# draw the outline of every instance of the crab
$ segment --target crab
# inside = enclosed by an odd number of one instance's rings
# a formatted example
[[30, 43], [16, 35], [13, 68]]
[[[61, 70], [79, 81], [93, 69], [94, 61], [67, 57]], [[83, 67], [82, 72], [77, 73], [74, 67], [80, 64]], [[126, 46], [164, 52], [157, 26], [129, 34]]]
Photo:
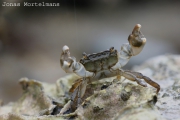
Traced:
[[[128, 39], [129, 43], [124, 44], [121, 46], [121, 50], [118, 52], [113, 46], [109, 49], [102, 52], [90, 54], [83, 53], [83, 58], [81, 58], [79, 62], [77, 62], [75, 57], [70, 56], [69, 46], [65, 45], [64, 45], [62, 49], [62, 53], [60, 57], [60, 63], [61, 67], [65, 72], [70, 73], [74, 73], [80, 77], [72, 86], [72, 88], [68, 91], [72, 93], [71, 95], [71, 99], [70, 106], [71, 107], [75, 104], [77, 108], [81, 103], [81, 99], [85, 93], [86, 89], [86, 86], [90, 83], [101, 79], [104, 78], [116, 76], [117, 76], [118, 79], [121, 75], [122, 76], [127, 79], [136, 82], [140, 85], [144, 87], [147, 87], [147, 83], [155, 88], [156, 88], [156, 93], [157, 95], [160, 89], [160, 85], [152, 80], [148, 77], [138, 72], [131, 71], [129, 70], [125, 70], [121, 69], [122, 67], [126, 65], [130, 58], [137, 55], [141, 52], [144, 47], [146, 43], [146, 39], [140, 30], [141, 26], [140, 24], [136, 24], [132, 32], [129, 36]], [[75, 98], [77, 103], [75, 103], [75, 102]]]

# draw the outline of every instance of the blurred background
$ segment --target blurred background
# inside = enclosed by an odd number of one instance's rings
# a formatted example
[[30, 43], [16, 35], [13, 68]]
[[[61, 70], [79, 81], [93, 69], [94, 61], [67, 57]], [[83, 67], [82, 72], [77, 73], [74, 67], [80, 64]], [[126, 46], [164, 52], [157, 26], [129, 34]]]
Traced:
[[[62, 46], [67, 45], [70, 47], [71, 55], [76, 57], [78, 61], [82, 57], [82, 52], [93, 53], [106, 50], [113, 46], [118, 50], [120, 50], [121, 45], [128, 42], [127, 40], [128, 36], [132, 31], [133, 27], [138, 23], [142, 25], [142, 29], [141, 30], [147, 39], [147, 43], [143, 51], [137, 56], [133, 57], [130, 61], [124, 68], [130, 70], [132, 66], [141, 64], [146, 60], [161, 54], [180, 54], [180, 31], [179, 33], [180, 25], [180, 0], [101, 0], [42, 0], [0, 0], [0, 98], [6, 103], [17, 100], [20, 96], [22, 92], [18, 82], [21, 77], [27, 77], [30, 79], [34, 79], [45, 82], [55, 83], [57, 79], [67, 74], [60, 68], [59, 60]], [[22, 2], [41, 2], [60, 3], [60, 7], [24, 7]], [[3, 7], [2, 2], [21, 2], [21, 7]]]

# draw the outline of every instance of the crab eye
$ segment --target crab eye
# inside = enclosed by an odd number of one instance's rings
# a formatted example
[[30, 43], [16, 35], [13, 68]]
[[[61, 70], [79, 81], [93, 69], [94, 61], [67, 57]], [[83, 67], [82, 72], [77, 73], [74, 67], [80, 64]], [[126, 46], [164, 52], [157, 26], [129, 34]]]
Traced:
[[114, 51], [114, 47], [112, 47], [109, 49], [111, 53], [112, 52]]
[[82, 54], [84, 59], [87, 59], [87, 55], [84, 51]]
[[115, 47], [111, 47], [110, 50], [113, 50], [114, 48]]

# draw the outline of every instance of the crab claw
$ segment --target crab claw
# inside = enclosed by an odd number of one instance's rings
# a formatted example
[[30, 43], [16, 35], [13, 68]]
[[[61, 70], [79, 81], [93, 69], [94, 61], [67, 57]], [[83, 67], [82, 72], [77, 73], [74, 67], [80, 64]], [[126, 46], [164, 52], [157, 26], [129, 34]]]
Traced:
[[134, 56], [140, 53], [142, 50], [146, 42], [146, 38], [144, 36], [141, 32], [140, 30], [141, 26], [140, 24], [137, 24], [134, 28], [132, 32], [133, 33], [129, 35], [128, 39], [130, 46], [131, 44], [132, 52], [133, 57]]
[[62, 49], [62, 53], [60, 57], [60, 63], [61, 67], [64, 71], [68, 73], [73, 71], [72, 68], [73, 59], [72, 58], [70, 55], [69, 48], [67, 45], [64, 45]]
[[136, 25], [133, 30], [132, 33], [133, 34], [135, 35], [136, 33], [138, 35], [139, 30], [140, 32], [141, 25], [140, 24], [136, 24]]
[[62, 49], [63, 53], [66, 54], [70, 55], [69, 48], [67, 45], [64, 45]]

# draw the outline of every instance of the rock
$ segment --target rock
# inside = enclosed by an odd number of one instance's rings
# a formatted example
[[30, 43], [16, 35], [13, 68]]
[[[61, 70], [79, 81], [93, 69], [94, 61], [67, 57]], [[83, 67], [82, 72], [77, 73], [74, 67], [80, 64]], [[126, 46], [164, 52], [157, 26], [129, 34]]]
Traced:
[[[57, 115], [62, 107], [63, 107], [65, 103], [64, 104], [66, 98], [64, 97], [67, 92], [65, 88], [59, 87], [60, 86], [65, 85], [65, 86], [70, 88], [69, 82], [68, 84], [64, 82], [61, 82], [61, 80], [65, 78], [68, 82], [68, 76], [65, 76], [65, 77], [58, 80], [56, 84], [50, 84], [41, 82], [34, 80], [30, 80], [27, 78], [21, 78], [19, 82], [23, 90], [23, 94], [21, 98], [16, 102], [7, 104], [8, 105], [2, 106], [0, 108], [0, 119], [9, 119], [7, 120], [15, 119], [19, 120], [24, 119], [32, 119], [39, 118], [37, 119], [52, 118], [54, 119], [59, 118], [63, 118], [60, 116], [51, 116], [52, 115]], [[70, 78], [74, 76], [72, 74]], [[51, 115], [49, 116], [45, 116], [47, 115]], [[33, 117], [36, 116], [38, 117]]]
[[126, 108], [120, 111], [117, 116], [114, 120], [165, 120], [159, 113], [157, 109], [149, 107], [148, 104], [144, 104], [143, 106], [145, 107], [134, 107], [134, 108], [132, 107]]
[[153, 79], [159, 83], [161, 87], [161, 90], [158, 96], [158, 100], [156, 104], [158, 110], [162, 116], [163, 117], [166, 119], [171, 120], [176, 120], [179, 118], [180, 118], [180, 84], [180, 56], [178, 55], [162, 55], [157, 57], [156, 57], [149, 60], [140, 66], [134, 67], [134, 70], [139, 71]]
[[[158, 95], [156, 93], [156, 89], [149, 85], [147, 87], [143, 87], [134, 82], [129, 81], [131, 80], [125, 80], [122, 76], [120, 81], [116, 80], [116, 77], [108, 78], [89, 84], [87, 87], [86, 93], [82, 99], [82, 104], [77, 108], [75, 112], [71, 113], [66, 109], [65, 109], [64, 105], [69, 106], [71, 103], [67, 101], [70, 99], [69, 90], [74, 81], [79, 78], [79, 77], [74, 74], [69, 75], [62, 78], [58, 79], [56, 83], [52, 84], [41, 82], [34, 80], [30, 80], [26, 78], [22, 78], [20, 81], [20, 85], [22, 86], [23, 92], [22, 96], [17, 102], [13, 102], [3, 106], [1, 101], [0, 104], [0, 119], [5, 120], [17, 119], [18, 120], [30, 120], [37, 119], [41, 120], [48, 119], [54, 120], [59, 119], [95, 119], [102, 120], [106, 119], [119, 120], [145, 120], [152, 120], [156, 119], [161, 120], [167, 119], [168, 120], [178, 120], [180, 117], [180, 73], [180, 56], [174, 55], [165, 55], [153, 58], [147, 61], [143, 64], [139, 66], [133, 68], [134, 71], [138, 71], [151, 78], [160, 84], [161, 89]], [[59, 113], [62, 108], [67, 113], [65, 114]]]
[[[74, 112], [82, 119], [86, 119], [88, 120], [94, 118], [94, 119], [103, 120], [104, 118], [109, 119], [115, 118], [117, 115], [118, 112], [121, 117], [121, 115], [120, 111], [121, 111], [128, 108], [134, 108], [139, 107], [144, 108], [143, 104], [149, 104], [145, 107], [148, 108], [152, 108], [152, 112], [154, 109], [153, 107], [156, 102], [156, 99], [153, 103], [152, 101], [156, 98], [157, 98], [155, 91], [155, 89], [151, 87], [147, 88], [140, 86], [135, 83], [131, 82], [128, 80], [127, 80], [122, 83], [123, 84], [115, 83], [111, 85], [107, 88], [99, 91], [95, 93], [91, 96], [86, 99], [82, 104], [82, 107], [80, 107]], [[140, 110], [145, 110], [146, 112], [146, 109], [142, 109]], [[91, 89], [93, 86], [92, 84]]]

